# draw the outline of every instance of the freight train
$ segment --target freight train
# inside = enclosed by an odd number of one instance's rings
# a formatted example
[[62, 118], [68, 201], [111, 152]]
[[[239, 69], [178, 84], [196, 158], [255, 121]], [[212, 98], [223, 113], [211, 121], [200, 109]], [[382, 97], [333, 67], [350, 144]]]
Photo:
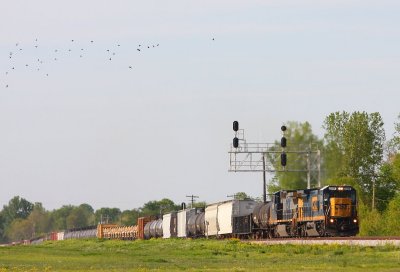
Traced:
[[263, 239], [283, 237], [354, 236], [359, 232], [359, 223], [357, 211], [357, 205], [356, 190], [350, 186], [345, 185], [341, 186], [326, 186], [322, 188], [295, 190], [282, 190], [273, 194], [271, 200], [264, 203], [251, 200], [231, 200], [208, 205], [204, 208], [191, 208], [165, 214], [161, 217], [139, 217], [136, 226], [119, 226], [115, 224], [105, 224], [60, 232], [54, 232], [42, 237], [24, 241], [25, 244], [34, 243], [39, 243], [46, 240], [62, 240], [76, 238], [83, 238], [122, 239], [128, 240], [158, 238], [193, 238], [202, 237]]
[[[159, 218], [151, 218], [145, 217], [139, 218], [135, 231], [128, 239], [138, 239], [184, 237], [194, 238], [199, 237], [211, 237], [226, 238], [230, 237], [259, 239], [285, 237], [330, 236], [355, 236], [359, 231], [359, 224], [357, 212], [357, 204], [356, 191], [352, 186], [326, 186], [322, 188], [295, 190], [281, 190], [272, 195], [272, 200], [265, 203], [257, 202], [253, 200], [234, 200], [221, 202], [208, 205], [204, 209], [192, 208], [166, 214]], [[114, 227], [98, 225], [98, 238], [117, 238], [124, 239], [123, 234], [118, 232]]]

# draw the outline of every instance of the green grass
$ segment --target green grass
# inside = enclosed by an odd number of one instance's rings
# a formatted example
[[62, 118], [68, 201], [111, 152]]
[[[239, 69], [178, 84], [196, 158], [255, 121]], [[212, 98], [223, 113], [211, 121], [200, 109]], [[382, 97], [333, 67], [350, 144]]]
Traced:
[[166, 240], [161, 239], [144, 241], [114, 241], [92, 239], [94, 240], [73, 240], [49, 242], [39, 245], [0, 247], [0, 272], [11, 271], [137, 271], [156, 270], [173, 271], [177, 270], [198, 271], [294, 271], [400, 271], [400, 249], [392, 246], [376, 247], [343, 246], [337, 245], [259, 245], [233, 240], [207, 240], [203, 239], [193, 240], [170, 239]]

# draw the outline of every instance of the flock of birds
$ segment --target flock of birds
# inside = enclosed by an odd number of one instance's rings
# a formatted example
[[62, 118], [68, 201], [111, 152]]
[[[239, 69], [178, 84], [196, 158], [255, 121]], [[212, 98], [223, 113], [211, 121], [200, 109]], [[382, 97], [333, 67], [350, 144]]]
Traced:
[[[9, 68], [4, 72], [5, 78], [4, 87], [9, 88], [8, 78], [11, 74], [20, 69], [27, 69], [29, 68], [33, 71], [42, 72], [42, 75], [48, 77], [50, 73], [44, 69], [46, 63], [47, 64], [57, 62], [62, 58], [69, 57], [76, 57], [83, 58], [86, 52], [89, 52], [96, 45], [95, 41], [91, 40], [84, 43], [78, 43], [76, 40], [72, 39], [67, 42], [67, 46], [63, 48], [54, 48], [44, 53], [44, 56], [40, 56], [41, 47], [46, 47], [39, 44], [38, 39], [35, 39], [32, 47], [32, 44], [28, 47], [23, 48], [19, 42], [15, 43], [12, 50], [10, 50], [8, 54], [9, 64]], [[111, 62], [119, 53], [118, 49], [123, 46], [117, 42], [112, 47], [100, 49], [105, 53], [104, 57], [106, 61]], [[136, 52], [139, 53], [145, 50], [157, 48], [161, 44], [157, 43], [149, 45], [138, 44], [136, 47]], [[31, 61], [25, 61], [25, 59], [20, 59], [26, 51], [30, 51], [27, 54]], [[128, 65], [126, 69], [133, 69], [133, 65]], [[211, 41], [215, 41], [214, 37]]]
[[[47, 52], [46, 56], [40, 58], [39, 53], [40, 45], [37, 38], [35, 39], [32, 48], [23, 48], [19, 42], [15, 43], [14, 49], [8, 53], [9, 67], [5, 72], [5, 88], [9, 88], [7, 77], [16, 71], [22, 68], [26, 69], [31, 67], [33, 71], [43, 72], [43, 68], [46, 63], [55, 62], [59, 61], [62, 58], [74, 56], [76, 57], [83, 58], [87, 52], [95, 46], [95, 41], [91, 40], [86, 42], [86, 46], [83, 46], [73, 39], [70, 40], [67, 47], [62, 49], [60, 48], [55, 48], [51, 50], [53, 52]], [[105, 60], [112, 61], [118, 55], [118, 49], [123, 45], [116, 43], [115, 45], [108, 48], [104, 48]], [[136, 51], [139, 53], [147, 49], [151, 49], [159, 47], [159, 43], [148, 45], [140, 44], [136, 46]], [[30, 62], [26, 61], [21, 63], [17, 63], [16, 58], [21, 62], [20, 57], [29, 49], [33, 49], [33, 53], [26, 54], [31, 58]], [[128, 65], [126, 69], [133, 69], [133, 65]], [[48, 71], [43, 73], [47, 78], [49, 75]], [[33, 60], [32, 57], [34, 55], [36, 56]]]

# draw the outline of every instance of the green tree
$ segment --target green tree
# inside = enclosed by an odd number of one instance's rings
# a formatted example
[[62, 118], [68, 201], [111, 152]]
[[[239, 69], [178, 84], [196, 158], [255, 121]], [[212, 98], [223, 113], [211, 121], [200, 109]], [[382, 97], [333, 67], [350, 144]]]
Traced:
[[24, 239], [29, 239], [35, 236], [39, 236], [49, 232], [53, 230], [52, 228], [50, 214], [43, 207], [41, 203], [35, 203], [32, 211], [26, 219], [18, 218], [14, 219], [11, 223], [6, 229], [7, 241], [18, 241]]
[[121, 213], [120, 209], [116, 208], [105, 208], [106, 207], [96, 210], [95, 215], [95, 222], [101, 222], [116, 223], [120, 223], [120, 217]]
[[67, 229], [79, 228], [88, 226], [87, 220], [87, 216], [84, 209], [83, 209], [79, 207], [75, 207], [67, 217], [66, 220]]
[[5, 240], [5, 219], [2, 212], [0, 212], [0, 242], [4, 242]]
[[168, 212], [180, 210], [180, 205], [176, 205], [172, 200], [165, 198], [159, 201], [150, 201], [144, 204], [142, 208], [141, 209], [142, 214], [147, 216], [152, 215], [158, 215], [168, 213]]
[[383, 222], [383, 216], [375, 209], [370, 210], [370, 209], [362, 205], [361, 204], [359, 208], [360, 220], [360, 231], [359, 235], [362, 236], [380, 236], [384, 234], [385, 228]]
[[34, 204], [34, 207], [31, 213], [28, 217], [27, 219], [32, 227], [34, 231], [35, 235], [40, 235], [48, 232], [53, 230], [53, 227], [51, 223], [51, 218], [50, 213], [45, 210], [42, 205], [42, 204], [38, 202]]
[[392, 163], [392, 173], [393, 177], [400, 186], [400, 154], [396, 154], [393, 158]]
[[8, 241], [18, 241], [32, 238], [34, 233], [34, 226], [33, 226], [31, 221], [26, 219], [18, 218], [16, 218], [9, 226], [6, 231], [6, 235], [8, 239]]
[[324, 122], [326, 147], [325, 150], [325, 168], [329, 178], [342, 177], [350, 177], [355, 178], [357, 183], [362, 191], [360, 195], [367, 203], [371, 204], [373, 180], [378, 176], [378, 172], [382, 162], [383, 156], [383, 146], [385, 139], [385, 133], [383, 127], [383, 122], [379, 113], [354, 112], [350, 114], [346, 112], [336, 112], [329, 115]]
[[3, 214], [5, 222], [5, 224], [10, 224], [13, 220], [18, 218], [22, 219], [26, 219], [32, 211], [34, 206], [35, 205], [25, 199], [18, 196], [14, 196], [9, 202], [8, 205], [3, 206], [2, 214]]
[[[311, 123], [305, 122], [304, 123], [291, 121], [286, 124], [287, 129], [285, 133], [287, 141], [287, 149], [304, 150], [308, 150], [316, 147], [321, 148], [323, 143], [312, 131]], [[268, 191], [272, 193], [281, 189], [298, 189], [307, 187], [307, 172], [277, 172], [274, 178], [268, 187]], [[298, 170], [307, 170], [307, 158], [303, 155], [288, 153], [287, 156], [287, 169]], [[275, 142], [275, 144], [270, 150], [281, 150], [280, 142]], [[316, 177], [311, 177], [311, 185], [314, 186], [318, 185]], [[275, 161], [275, 168], [280, 169], [280, 159]], [[273, 161], [273, 155], [269, 158]], [[311, 158], [312, 162], [316, 158]]]
[[194, 208], [205, 208], [207, 204], [205, 201], [200, 201], [198, 202], [194, 202], [193, 207]]
[[400, 181], [395, 179], [393, 163], [386, 162], [380, 167], [378, 176], [375, 180], [374, 188], [375, 192], [374, 206], [378, 209], [378, 211], [382, 212], [386, 209], [389, 202], [395, 195], [400, 188]]
[[398, 148], [399, 150], [400, 148], [400, 113], [398, 116], [398, 120], [396, 124], [395, 122], [395, 129], [396, 133], [395, 131], [394, 141]]
[[234, 199], [239, 200], [251, 199], [251, 197], [244, 192], [238, 192], [234, 194]]
[[396, 193], [398, 194], [389, 202], [388, 208], [384, 214], [385, 221], [386, 234], [392, 236], [399, 236], [400, 234], [400, 225], [399, 221], [400, 215], [400, 208], [399, 210], [400, 204], [400, 193]]
[[56, 230], [66, 230], [67, 228], [67, 222], [66, 220], [67, 218], [74, 208], [74, 206], [70, 205], [65, 205], [60, 208], [55, 210], [54, 209], [51, 213], [51, 216], [53, 224], [53, 229]]
[[400, 113], [398, 116], [398, 121], [394, 124], [395, 130], [395, 132], [392, 139], [388, 142], [388, 150], [389, 156], [390, 158], [393, 154], [394, 155], [399, 152], [400, 148]]
[[86, 225], [95, 225], [96, 223], [94, 212], [94, 209], [89, 204], [83, 203], [85, 204], [81, 204], [78, 208], [82, 210], [85, 215], [86, 219]]
[[130, 210], [126, 210], [122, 211], [120, 218], [121, 218], [121, 225], [128, 226], [136, 225], [138, 217], [140, 217], [140, 211], [137, 209], [134, 209]]
[[3, 205], [3, 209], [0, 213], [0, 240], [4, 242], [8, 241], [7, 236], [8, 231], [12, 223], [16, 219], [26, 219], [31, 212], [33, 208], [33, 204], [25, 199], [18, 196], [14, 196], [8, 203], [8, 205]]

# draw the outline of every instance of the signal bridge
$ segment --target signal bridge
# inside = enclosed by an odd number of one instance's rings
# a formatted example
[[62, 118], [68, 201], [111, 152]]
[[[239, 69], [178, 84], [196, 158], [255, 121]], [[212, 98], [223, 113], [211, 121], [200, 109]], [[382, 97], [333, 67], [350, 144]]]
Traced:
[[[317, 175], [316, 179], [319, 187], [321, 187], [320, 178], [320, 151], [317, 145], [313, 144], [287, 147], [287, 140], [285, 136], [286, 126], [281, 126], [282, 136], [280, 146], [276, 143], [247, 143], [244, 136], [244, 130], [239, 128], [239, 121], [233, 121], [233, 128], [235, 135], [231, 144], [229, 153], [230, 157], [230, 163], [229, 172], [263, 172], [263, 193], [264, 202], [266, 202], [266, 173], [287, 172], [303, 172], [307, 173], [307, 188], [311, 189], [311, 176], [313, 173]], [[287, 167], [288, 155], [292, 161], [291, 165], [296, 165], [301, 167], [295, 168]]]

